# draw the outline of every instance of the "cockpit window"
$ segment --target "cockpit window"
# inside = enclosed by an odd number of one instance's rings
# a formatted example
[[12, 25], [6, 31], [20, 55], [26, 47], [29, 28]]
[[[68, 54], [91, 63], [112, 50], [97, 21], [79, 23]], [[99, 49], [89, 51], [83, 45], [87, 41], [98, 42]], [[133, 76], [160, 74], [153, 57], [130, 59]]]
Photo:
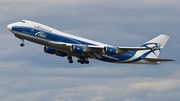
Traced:
[[19, 21], [25, 23], [25, 21], [23, 20]]

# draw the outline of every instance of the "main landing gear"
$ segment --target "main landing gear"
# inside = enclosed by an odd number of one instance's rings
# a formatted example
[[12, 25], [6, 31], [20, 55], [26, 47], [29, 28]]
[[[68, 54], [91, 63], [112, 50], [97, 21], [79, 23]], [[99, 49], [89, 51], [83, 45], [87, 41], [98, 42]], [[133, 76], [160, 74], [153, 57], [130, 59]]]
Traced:
[[68, 56], [68, 58], [67, 58], [69, 61], [69, 63], [73, 63], [72, 56]]
[[25, 46], [24, 41], [24, 39], [22, 39], [22, 44], [21, 42], [20, 46], [23, 47]]
[[[89, 60], [87, 59], [88, 58], [82, 57], [78, 59], [77, 62], [83, 64], [89, 64]], [[68, 56], [67, 58], [69, 61], [69, 63], [73, 63], [72, 56]]]
[[83, 64], [89, 64], [89, 63], [88, 59], [78, 59], [77, 62]]

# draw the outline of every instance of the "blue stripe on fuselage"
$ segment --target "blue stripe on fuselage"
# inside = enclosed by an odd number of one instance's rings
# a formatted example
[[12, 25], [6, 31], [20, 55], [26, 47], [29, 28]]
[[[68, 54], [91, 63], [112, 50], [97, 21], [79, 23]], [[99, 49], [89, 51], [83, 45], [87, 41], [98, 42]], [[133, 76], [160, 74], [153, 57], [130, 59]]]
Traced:
[[[26, 34], [38, 37], [44, 39], [46, 39], [54, 41], [68, 43], [77, 44], [90, 45], [94, 45], [94, 44], [86, 42], [80, 40], [67, 37], [60, 35], [55, 34], [50, 32], [40, 30], [35, 28], [25, 27], [12, 27], [12, 31], [20, 32]], [[37, 32], [41, 32], [45, 34], [45, 37], [39, 36], [41, 35], [37, 36], [36, 34]]]

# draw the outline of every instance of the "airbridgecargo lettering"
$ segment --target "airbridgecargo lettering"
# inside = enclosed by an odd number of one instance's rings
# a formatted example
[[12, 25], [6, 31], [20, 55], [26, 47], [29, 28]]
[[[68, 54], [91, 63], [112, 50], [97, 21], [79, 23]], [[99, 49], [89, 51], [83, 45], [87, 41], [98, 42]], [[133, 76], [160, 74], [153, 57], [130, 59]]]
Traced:
[[46, 38], [46, 34], [43, 32], [39, 32], [35, 33], [35, 36], [42, 37], [42, 38]]
[[[118, 63], [126, 63], [147, 64], [159, 64], [160, 62], [175, 61], [171, 59], [166, 59], [158, 58], [158, 56], [165, 45], [169, 38], [169, 36], [162, 34], [154, 38], [149, 41], [138, 47], [128, 47], [114, 46], [87, 39], [73, 35], [62, 32], [48, 26], [42, 24], [27, 20], [22, 20], [19, 22], [13, 23], [8, 25], [7, 28], [18, 38], [22, 40], [22, 42], [20, 45], [22, 48], [24, 45], [24, 40], [26, 40], [39, 44], [44, 45], [44, 52], [46, 53], [53, 54], [57, 56], [67, 56], [69, 63], [73, 63], [73, 57], [77, 57], [77, 62], [83, 64], [89, 64], [89, 58], [94, 59], [95, 59], [107, 62]], [[63, 54], [57, 52], [61, 51]]]

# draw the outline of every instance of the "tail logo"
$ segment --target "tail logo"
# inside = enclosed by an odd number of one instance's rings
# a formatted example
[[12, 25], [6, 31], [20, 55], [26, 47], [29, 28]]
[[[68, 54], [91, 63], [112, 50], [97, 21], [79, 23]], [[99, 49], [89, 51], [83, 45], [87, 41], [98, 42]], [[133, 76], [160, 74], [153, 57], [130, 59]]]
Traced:
[[146, 47], [147, 48], [152, 47], [150, 50], [150, 52], [154, 53], [157, 57], [157, 54], [154, 52], [157, 50], [159, 50], [160, 53], [162, 51], [160, 47], [161, 45], [158, 43], [147, 43], [141, 46], [142, 47]]

